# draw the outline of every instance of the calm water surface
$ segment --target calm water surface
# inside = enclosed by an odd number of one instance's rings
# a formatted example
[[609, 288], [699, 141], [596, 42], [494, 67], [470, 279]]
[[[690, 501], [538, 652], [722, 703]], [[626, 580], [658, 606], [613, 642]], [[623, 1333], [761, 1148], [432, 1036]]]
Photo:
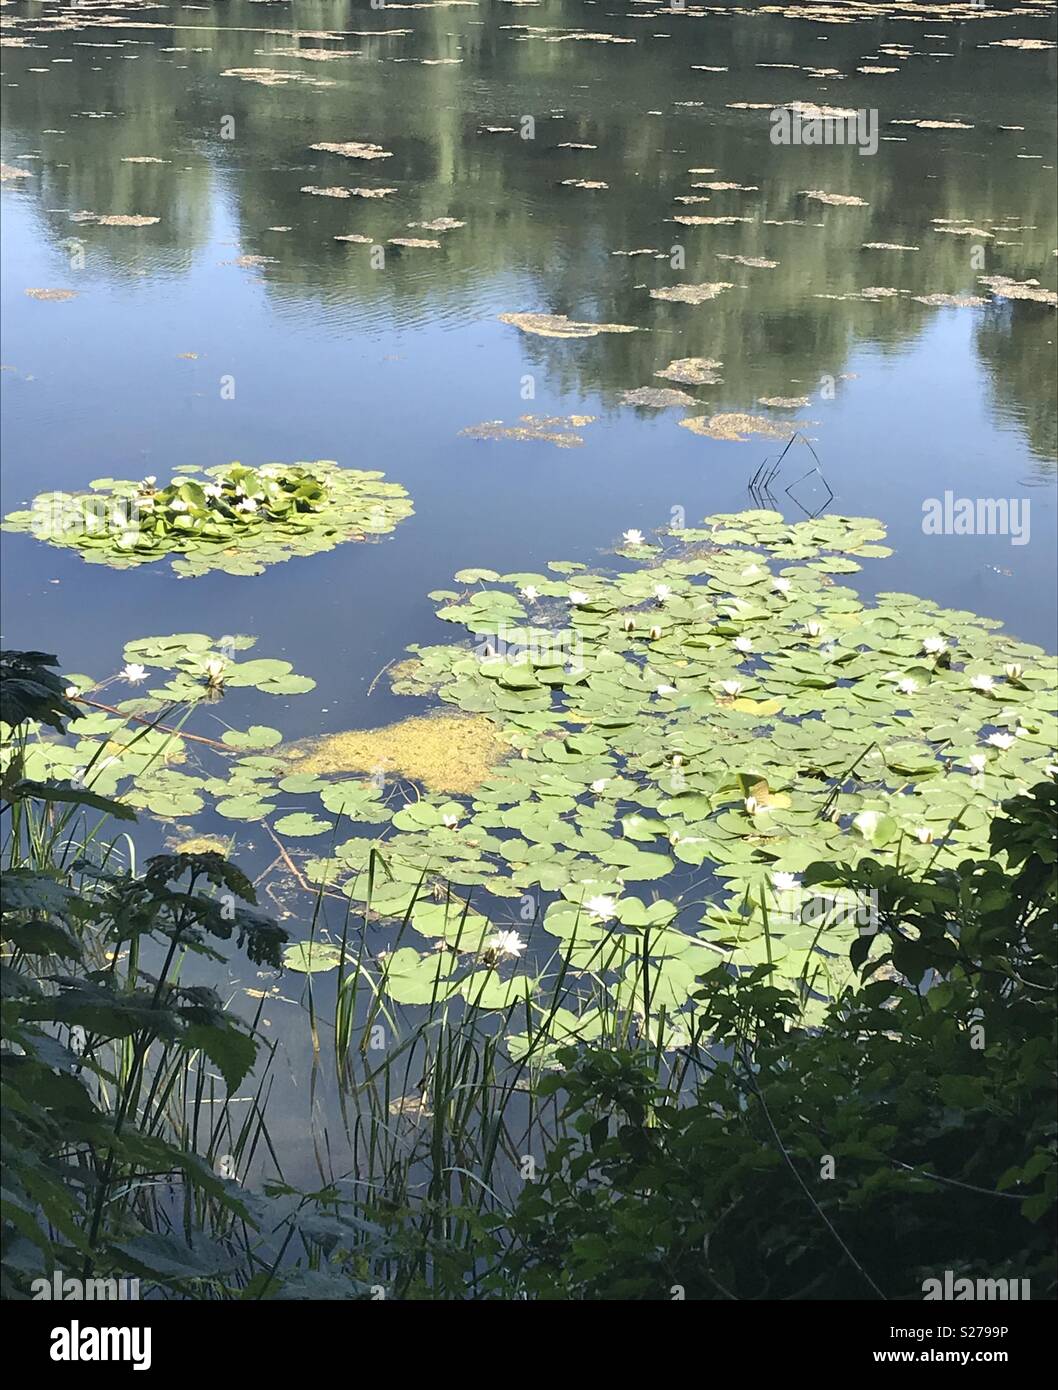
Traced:
[[[96, 476], [167, 478], [174, 465], [325, 458], [382, 471], [409, 488], [417, 513], [386, 540], [276, 566], [259, 577], [179, 580], [160, 566], [118, 573], [22, 536], [6, 537], [4, 643], [58, 652], [66, 669], [111, 674], [130, 638], [174, 631], [257, 633], [259, 654], [282, 656], [319, 683], [310, 696], [248, 700], [249, 713], [293, 736], [382, 724], [421, 708], [372, 679], [410, 643], [444, 640], [426, 595], [467, 565], [531, 571], [554, 559], [600, 561], [622, 531], [754, 506], [748, 482], [782, 440], [718, 441], [677, 427], [681, 416], [736, 412], [803, 423], [823, 469], [786, 495], [811, 460], [786, 472], [773, 502], [794, 519], [819, 509], [884, 518], [896, 553], [854, 577], [863, 591], [901, 589], [1000, 619], [1022, 638], [1055, 646], [1055, 310], [1045, 304], [992, 297], [979, 275], [1055, 283], [1054, 24], [1042, 5], [966, 24], [931, 15], [843, 23], [740, 9], [671, 11], [650, 4], [556, 0], [374, 8], [347, 0], [220, 4], [6, 5], [3, 58], [4, 161], [33, 175], [3, 184], [4, 510], [22, 506], [40, 489], [83, 487]], [[768, 108], [793, 100], [880, 111], [878, 152], [772, 144]], [[1030, 500], [1031, 543], [1015, 547], [1008, 536], [924, 536], [923, 500], [954, 495]], [[620, 401], [673, 359], [694, 355], [722, 362], [717, 384], [687, 388], [697, 405], [651, 412]], [[463, 437], [466, 427], [523, 416], [593, 415], [580, 447]], [[526, 309], [637, 327], [639, 332], [566, 341], [526, 336], [496, 316]], [[728, 282], [732, 288], [700, 306], [657, 301], [648, 291], [685, 282]], [[294, 1153], [305, 1127], [294, 1081], [272, 1128]], [[368, 246], [335, 237], [436, 237], [440, 248], [392, 248], [377, 269]], [[392, 156], [367, 163], [309, 149], [317, 141], [375, 142]], [[75, 220], [80, 211], [157, 216], [148, 227], [111, 227]], [[308, 1038], [293, 1026], [282, 1066], [304, 1079]], [[382, 198], [309, 196], [303, 187], [393, 188]], [[947, 307], [917, 302], [927, 294], [985, 296], [985, 306]], [[867, 206], [827, 206], [800, 196], [807, 189], [861, 198]], [[66, 303], [33, 299], [28, 288], [75, 289]], [[443, 216], [466, 224], [440, 233], [409, 228]], [[1009, 37], [1052, 41], [1050, 49], [994, 46]], [[687, 214], [741, 219], [707, 226], [673, 222]], [[758, 403], [807, 395], [800, 410]], [[918, 118], [958, 124], [935, 129], [895, 123]], [[563, 39], [576, 30], [628, 42]]]

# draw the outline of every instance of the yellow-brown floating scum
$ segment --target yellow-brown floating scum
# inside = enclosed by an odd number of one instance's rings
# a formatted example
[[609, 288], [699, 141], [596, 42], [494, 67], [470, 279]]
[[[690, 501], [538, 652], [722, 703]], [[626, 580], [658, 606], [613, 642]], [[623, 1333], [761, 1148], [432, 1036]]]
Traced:
[[397, 775], [422, 784], [429, 791], [470, 794], [487, 779], [510, 752], [510, 745], [501, 737], [494, 723], [483, 715], [444, 714], [416, 716], [374, 729], [350, 730], [306, 740], [278, 749], [278, 755], [288, 759], [297, 772], [322, 776], [346, 773]]

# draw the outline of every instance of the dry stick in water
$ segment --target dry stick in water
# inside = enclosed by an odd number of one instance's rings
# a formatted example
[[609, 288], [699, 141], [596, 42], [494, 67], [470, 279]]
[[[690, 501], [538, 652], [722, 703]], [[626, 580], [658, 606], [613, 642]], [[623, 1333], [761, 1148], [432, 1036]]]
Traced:
[[310, 885], [289, 855], [284, 845], [270, 825], [266, 822], [262, 822], [268, 833], [278, 848], [280, 857], [286, 867], [293, 875], [301, 888], [305, 891], [310, 891]]
[[127, 713], [111, 705], [97, 701], [85, 696], [77, 696], [78, 703], [83, 703], [92, 707], [150, 727], [179, 738], [204, 744], [229, 755], [236, 751], [233, 747], [208, 737], [185, 732], [164, 724], [159, 723], [144, 716]]
[[394, 664], [395, 658], [385, 664], [376, 675], [370, 684], [367, 691], [367, 696], [370, 696], [382, 675]]

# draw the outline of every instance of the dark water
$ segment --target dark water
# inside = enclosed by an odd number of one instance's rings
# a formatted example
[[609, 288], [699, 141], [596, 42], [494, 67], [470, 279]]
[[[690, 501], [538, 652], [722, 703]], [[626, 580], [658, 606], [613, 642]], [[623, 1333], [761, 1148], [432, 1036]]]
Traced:
[[[1056, 283], [1054, 51], [988, 46], [1008, 37], [1054, 40], [1046, 6], [963, 24], [936, 17], [834, 24], [751, 11], [681, 12], [635, 3], [481, 3], [419, 9], [318, 0], [278, 4], [233, 1], [206, 5], [8, 5], [3, 69], [4, 160], [34, 175], [3, 184], [4, 510], [20, 507], [40, 489], [82, 487], [97, 476], [168, 478], [173, 465], [323, 458], [384, 471], [411, 491], [417, 513], [386, 540], [276, 566], [259, 577], [179, 580], [159, 566], [117, 573], [19, 535], [6, 538], [4, 644], [57, 651], [68, 670], [112, 674], [127, 639], [169, 631], [255, 632], [260, 655], [285, 656], [319, 688], [288, 702], [261, 696], [248, 712], [292, 736], [387, 722], [419, 708], [371, 681], [410, 642], [444, 640], [426, 595], [465, 565], [529, 571], [554, 558], [593, 562], [626, 530], [754, 505], [746, 486], [776, 440], [718, 441], [677, 427], [683, 410], [641, 411], [619, 402], [676, 357], [719, 359], [719, 384], [685, 388], [701, 402], [689, 414], [733, 412], [806, 421], [836, 511], [884, 518], [895, 556], [865, 563], [861, 588], [907, 590], [1000, 619], [1021, 637], [1054, 648], [1055, 310], [1045, 304], [991, 298], [979, 275]], [[878, 152], [772, 144], [768, 111], [728, 105], [796, 100], [880, 111]], [[1031, 537], [923, 535], [922, 503], [949, 490], [966, 497], [1029, 499]], [[580, 448], [460, 437], [462, 428], [526, 414], [595, 416]], [[637, 327], [641, 332], [568, 341], [525, 336], [496, 315], [526, 309]], [[369, 246], [334, 241], [347, 235], [437, 237], [441, 249], [388, 247], [384, 268], [373, 268]], [[659, 302], [648, 290], [687, 281], [736, 286], [701, 306]], [[375, 141], [393, 156], [365, 163], [309, 150], [315, 141]], [[109, 227], [71, 220], [80, 211], [158, 216], [149, 227]], [[395, 188], [385, 199], [309, 197], [303, 185]], [[915, 295], [983, 294], [983, 307], [930, 307]], [[798, 196], [808, 188], [861, 197], [868, 206], [825, 206]], [[262, 68], [304, 79], [263, 86], [224, 72]], [[547, 40], [571, 29], [634, 39], [632, 44]], [[729, 225], [681, 226], [670, 218], [681, 214], [748, 217]], [[29, 287], [76, 289], [70, 302], [42, 302], [24, 294]], [[798, 498], [809, 512], [828, 502], [817, 479]], [[467, 225], [436, 233], [407, 226], [441, 216]], [[327, 62], [292, 56], [293, 50], [354, 50]], [[805, 395], [810, 406], [785, 411], [757, 401]], [[732, 181], [755, 191], [692, 189], [694, 181]], [[890, 122], [919, 118], [970, 127], [925, 129]], [[794, 519], [805, 513], [780, 487], [775, 502]], [[900, 291], [872, 300], [845, 298], [869, 286]], [[775, 268], [749, 268], [723, 255], [777, 260]], [[605, 190], [563, 186], [568, 177], [604, 182]], [[863, 243], [896, 243], [916, 251], [864, 250]], [[977, 231], [945, 235], [939, 218]]]

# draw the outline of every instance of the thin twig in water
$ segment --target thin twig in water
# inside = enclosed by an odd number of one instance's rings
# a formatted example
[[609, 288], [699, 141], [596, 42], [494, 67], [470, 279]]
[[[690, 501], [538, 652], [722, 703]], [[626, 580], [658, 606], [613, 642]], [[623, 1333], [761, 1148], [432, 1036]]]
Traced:
[[366, 696], [370, 697], [377, 683], [382, 676], [394, 663], [395, 657], [385, 664], [379, 671], [373, 679], [368, 688]]
[[140, 715], [131, 714], [111, 705], [83, 696], [77, 696], [78, 702], [115, 715], [127, 720], [148, 726], [164, 733], [183, 739], [203, 744], [230, 755], [236, 751], [233, 747], [211, 738], [182, 731]]
[[311, 891], [310, 885], [290, 856], [282, 842], [267, 822], [263, 822], [264, 827], [276, 845], [279, 851], [279, 855], [285, 866], [293, 875], [301, 888], [305, 891]]

